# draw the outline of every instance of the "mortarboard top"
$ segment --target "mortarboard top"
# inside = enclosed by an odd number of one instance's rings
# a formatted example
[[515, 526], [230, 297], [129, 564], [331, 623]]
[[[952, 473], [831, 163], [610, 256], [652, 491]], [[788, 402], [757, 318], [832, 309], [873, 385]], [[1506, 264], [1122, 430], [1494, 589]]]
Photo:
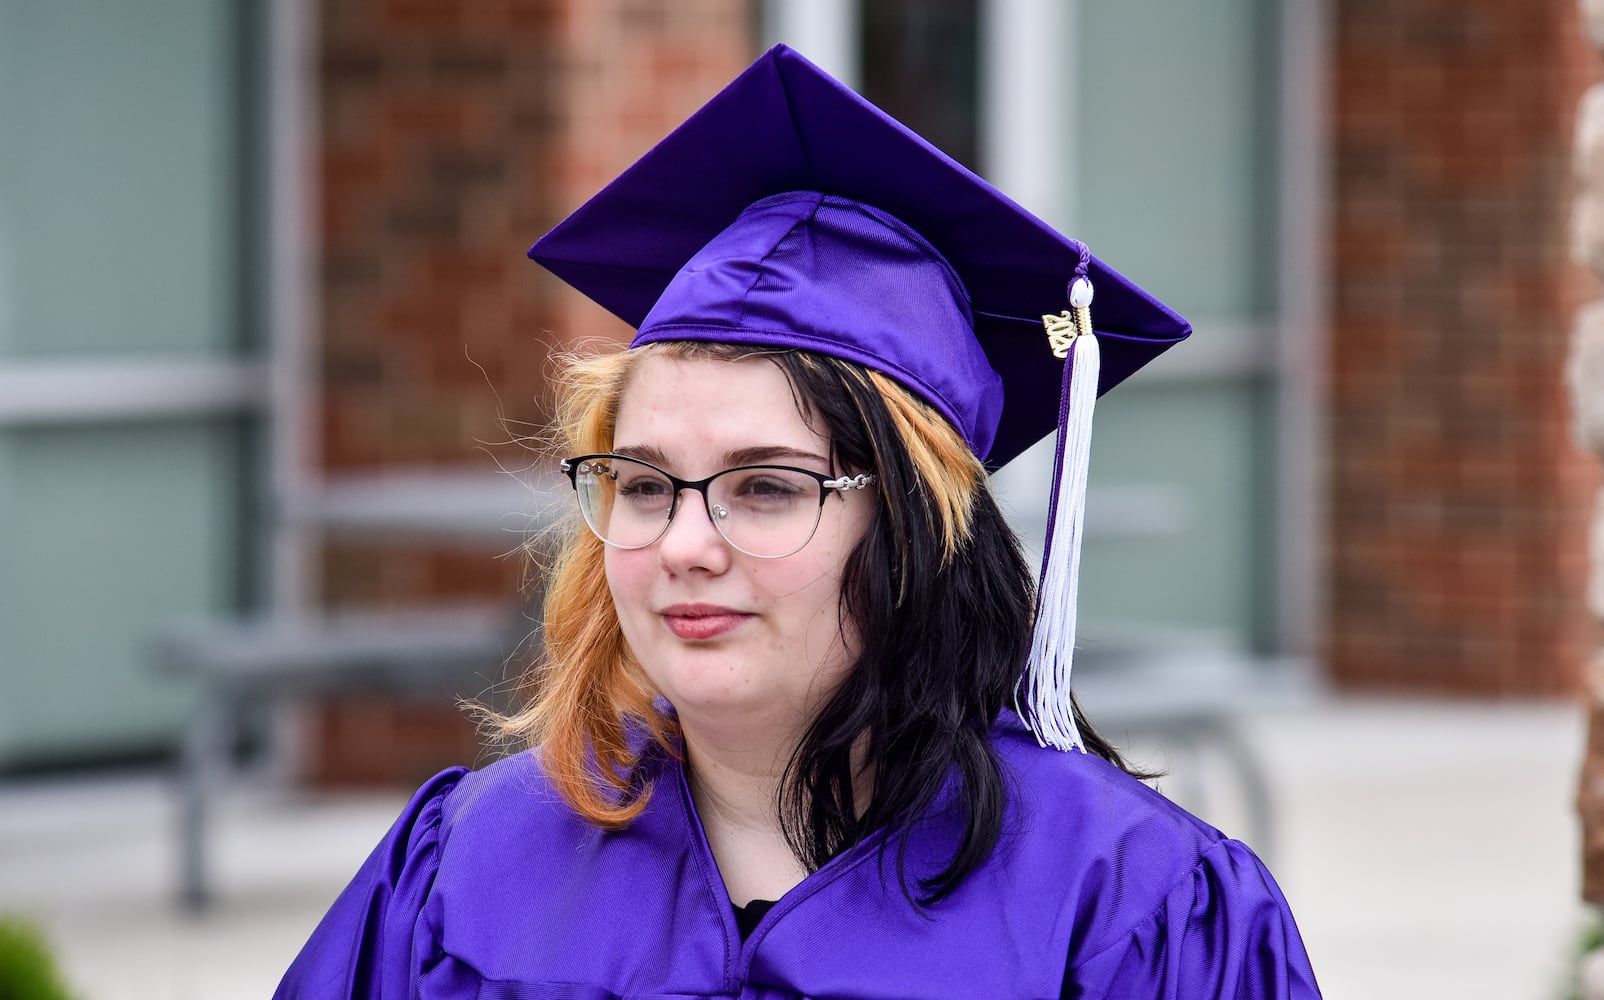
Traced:
[[[1068, 308], [1068, 285], [1080, 273], [1096, 288], [1092, 320], [1102, 348], [1097, 392], [1106, 392], [1191, 331], [1184, 319], [957, 162], [782, 44], [767, 52], [701, 109], [532, 247], [529, 256], [637, 329], [636, 344], [665, 339], [701, 339], [809, 347], [857, 360], [897, 378], [948, 416], [991, 467], [1001, 466], [1053, 430], [1058, 420], [1064, 364], [1049, 352], [1041, 318]], [[879, 280], [905, 266], [909, 279], [900, 295]], [[766, 304], [746, 300], [760, 282], [769, 288]]]

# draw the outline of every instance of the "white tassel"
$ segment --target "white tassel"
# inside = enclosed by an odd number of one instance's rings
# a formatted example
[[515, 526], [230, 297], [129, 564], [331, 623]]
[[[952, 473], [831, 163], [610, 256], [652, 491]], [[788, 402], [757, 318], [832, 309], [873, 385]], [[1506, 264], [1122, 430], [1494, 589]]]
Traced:
[[1076, 632], [1078, 585], [1093, 416], [1100, 371], [1100, 347], [1085, 318], [1085, 306], [1077, 303], [1082, 324], [1071, 348], [1068, 412], [1059, 428], [1060, 467], [1056, 471], [1054, 516], [1051, 524], [1024, 687], [1025, 711], [1021, 713], [1041, 744], [1062, 750], [1085, 749], [1075, 721], [1071, 696], [1071, 672]]

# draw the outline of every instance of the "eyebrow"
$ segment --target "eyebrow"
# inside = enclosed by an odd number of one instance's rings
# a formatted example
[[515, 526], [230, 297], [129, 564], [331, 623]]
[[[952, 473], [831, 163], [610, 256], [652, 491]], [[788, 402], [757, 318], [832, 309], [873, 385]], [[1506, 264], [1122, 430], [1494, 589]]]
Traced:
[[[749, 465], [801, 460], [811, 461], [828, 466], [828, 458], [816, 452], [779, 445], [758, 445], [725, 452], [723, 459], [726, 468]], [[671, 464], [665, 453], [659, 448], [649, 445], [624, 445], [614, 447], [613, 453], [624, 457], [633, 458], [665, 468]]]

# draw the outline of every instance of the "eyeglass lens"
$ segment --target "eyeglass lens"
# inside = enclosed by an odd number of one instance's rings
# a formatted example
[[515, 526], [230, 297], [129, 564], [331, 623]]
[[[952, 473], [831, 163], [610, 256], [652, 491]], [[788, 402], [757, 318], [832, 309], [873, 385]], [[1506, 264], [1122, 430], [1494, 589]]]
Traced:
[[[753, 467], [729, 470], [714, 477], [706, 486], [706, 510], [717, 530], [731, 545], [753, 556], [770, 557], [788, 556], [810, 541], [820, 517], [822, 487], [817, 479], [803, 472], [777, 467]], [[616, 456], [581, 461], [574, 478], [581, 512], [588, 525], [604, 541], [619, 548], [637, 548], [650, 545], [665, 533], [676, 502], [676, 485], [659, 470], [644, 463]]]

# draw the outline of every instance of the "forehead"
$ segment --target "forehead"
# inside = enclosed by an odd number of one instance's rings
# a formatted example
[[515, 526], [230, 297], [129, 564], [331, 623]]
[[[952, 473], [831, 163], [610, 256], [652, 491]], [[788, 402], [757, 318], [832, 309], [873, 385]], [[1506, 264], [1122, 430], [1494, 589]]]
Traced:
[[634, 365], [620, 398], [613, 446], [649, 445], [670, 455], [689, 450], [699, 457], [721, 450], [729, 452], [769, 445], [813, 451], [828, 456], [828, 435], [816, 418], [804, 412], [803, 398], [777, 363], [763, 356], [737, 359], [687, 358], [655, 353], [641, 357]]

